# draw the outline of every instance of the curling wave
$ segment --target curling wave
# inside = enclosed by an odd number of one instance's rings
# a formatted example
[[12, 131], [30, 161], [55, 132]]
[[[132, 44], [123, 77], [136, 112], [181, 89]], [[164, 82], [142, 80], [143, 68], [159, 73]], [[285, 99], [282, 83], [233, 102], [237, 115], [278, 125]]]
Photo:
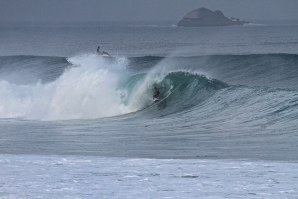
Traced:
[[[240, 118], [237, 122], [254, 123], [279, 122], [281, 116], [290, 123], [295, 121], [297, 94], [296, 90], [298, 78], [296, 67], [298, 62], [298, 55], [280, 54], [250, 55], [222, 55], [191, 57], [174, 57], [168, 58], [151, 56], [128, 58], [123, 57], [113, 58], [102, 58], [92, 54], [86, 54], [69, 58], [57, 57], [27, 56], [10, 56], [0, 57], [0, 118], [14, 118], [46, 120], [90, 119], [123, 115], [131, 113], [132, 117], [147, 116], [153, 117], [168, 116], [175, 113], [183, 114], [191, 111], [198, 112], [197, 117], [209, 122], [216, 121], [218, 125], [228, 118], [230, 123], [235, 117]], [[151, 88], [154, 86], [160, 87], [162, 93], [160, 103], [153, 104]]]

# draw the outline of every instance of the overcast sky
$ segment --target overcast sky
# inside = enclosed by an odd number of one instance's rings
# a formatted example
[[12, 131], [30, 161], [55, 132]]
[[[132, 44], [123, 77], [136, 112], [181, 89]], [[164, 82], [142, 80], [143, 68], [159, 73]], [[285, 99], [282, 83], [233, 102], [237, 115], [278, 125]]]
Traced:
[[260, 20], [298, 20], [298, 0], [0, 0], [0, 22], [81, 22], [114, 21], [118, 22], [125, 21], [177, 21], [184, 16], [187, 12], [200, 7], [205, 7], [214, 10], [220, 9], [227, 17], [236, 17], [245, 20], [259, 19]]

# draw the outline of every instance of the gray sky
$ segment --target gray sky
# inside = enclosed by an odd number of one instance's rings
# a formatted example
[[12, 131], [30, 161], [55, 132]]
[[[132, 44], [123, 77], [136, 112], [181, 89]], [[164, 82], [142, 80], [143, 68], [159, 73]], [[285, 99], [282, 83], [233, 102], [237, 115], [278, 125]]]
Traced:
[[245, 20], [257, 19], [262, 20], [298, 20], [298, 0], [0, 0], [0, 22], [60, 22], [115, 21], [177, 21], [184, 16], [187, 12], [200, 7], [205, 7], [214, 10], [220, 9], [227, 17], [236, 17]]

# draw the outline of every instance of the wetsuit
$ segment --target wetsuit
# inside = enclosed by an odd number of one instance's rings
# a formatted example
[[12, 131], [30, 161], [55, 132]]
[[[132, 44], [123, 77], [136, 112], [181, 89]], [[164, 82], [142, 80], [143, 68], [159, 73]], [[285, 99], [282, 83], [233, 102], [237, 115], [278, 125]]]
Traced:
[[155, 90], [153, 96], [153, 98], [158, 98], [160, 94], [160, 91], [159, 90]]

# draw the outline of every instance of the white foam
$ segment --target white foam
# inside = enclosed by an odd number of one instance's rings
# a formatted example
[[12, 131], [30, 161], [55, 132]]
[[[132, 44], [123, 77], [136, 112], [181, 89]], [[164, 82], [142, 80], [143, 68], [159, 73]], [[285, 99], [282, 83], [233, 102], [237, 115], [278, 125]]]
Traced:
[[259, 161], [216, 160], [142, 159], [107, 158], [97, 157], [55, 156], [50, 156], [0, 155], [1, 170], [0, 171], [0, 182], [1, 188], [0, 197], [13, 198], [122, 198], [277, 198], [297, 198], [298, 194], [298, 170], [297, 163], [281, 162]]
[[121, 90], [118, 89], [120, 80], [125, 76], [126, 58], [117, 58], [117, 60], [112, 62], [104, 58], [91, 54], [76, 56], [68, 59], [75, 67], [68, 68], [58, 79], [53, 82], [45, 84], [38, 83], [29, 85], [17, 85], [9, 83], [5, 81], [0, 81], [0, 118], [18, 118], [44, 120], [86, 119], [114, 116], [134, 111], [125, 106], [121, 99]]

